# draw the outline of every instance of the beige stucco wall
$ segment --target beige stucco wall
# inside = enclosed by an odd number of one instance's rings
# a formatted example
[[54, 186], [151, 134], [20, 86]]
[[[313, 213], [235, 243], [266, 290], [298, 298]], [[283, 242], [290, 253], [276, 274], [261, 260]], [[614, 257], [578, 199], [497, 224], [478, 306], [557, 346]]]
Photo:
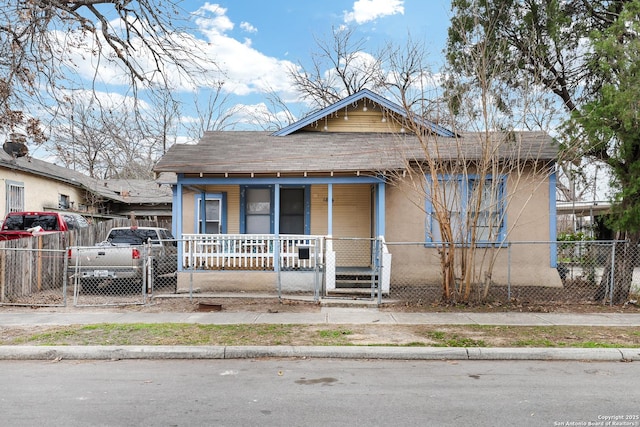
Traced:
[[[506, 182], [507, 208], [506, 218], [508, 235], [507, 240], [515, 243], [509, 248], [477, 251], [476, 263], [485, 267], [492, 258], [496, 262], [492, 270], [492, 281], [497, 284], [552, 286], [562, 286], [557, 270], [550, 267], [550, 244], [518, 243], [524, 241], [548, 241], [550, 237], [549, 230], [549, 182], [529, 171], [510, 178]], [[385, 237], [392, 255], [391, 285], [412, 285], [437, 284], [441, 282], [439, 259], [436, 249], [424, 247], [425, 227], [424, 196], [418, 193], [405, 182], [398, 185], [386, 185], [386, 232]], [[372, 191], [370, 185], [333, 185], [333, 237], [372, 237]], [[311, 235], [327, 235], [328, 201], [328, 185], [312, 185], [311, 190]], [[227, 192], [227, 206], [228, 234], [239, 233], [240, 211], [240, 186], [208, 186], [206, 193]], [[194, 229], [195, 191], [184, 190], [183, 202], [183, 233], [192, 233]], [[369, 253], [365, 250], [362, 257], [365, 263]], [[406, 242], [417, 242], [407, 246]], [[266, 283], [260, 279], [261, 286]]]
[[[333, 234], [337, 237], [371, 237], [371, 185], [333, 185]], [[312, 185], [310, 191], [311, 215], [310, 233], [314, 235], [326, 235], [328, 224], [328, 185]], [[227, 234], [237, 234], [240, 230], [240, 187], [236, 185], [218, 186], [206, 186], [206, 193], [227, 193]], [[195, 232], [195, 214], [196, 194], [201, 194], [186, 188], [183, 192], [183, 210], [182, 214], [183, 228], [183, 233], [189, 234]]]
[[214, 272], [202, 271], [200, 272], [186, 272], [178, 273], [177, 278], [177, 289], [179, 293], [185, 293], [191, 291], [200, 293], [213, 292], [272, 292], [277, 289], [277, 273], [273, 272], [235, 271], [218, 271]]
[[0, 169], [0, 211], [3, 217], [7, 214], [6, 197], [6, 186], [7, 180], [24, 184], [24, 208], [28, 211], [41, 211], [50, 208], [58, 209], [60, 193], [69, 196], [69, 200], [73, 203], [74, 208], [78, 209], [81, 204], [85, 204], [84, 191], [75, 186], [51, 179], [18, 171], [6, 169]]
[[[505, 285], [510, 281], [511, 285], [554, 286], [562, 286], [557, 270], [550, 267], [550, 244], [516, 243], [526, 241], [549, 241], [549, 185], [548, 180], [534, 174], [529, 170], [518, 178], [510, 177], [506, 183], [507, 207], [506, 217], [507, 225], [507, 241], [514, 242], [510, 249], [483, 249], [476, 252], [476, 265], [482, 264], [485, 272], [492, 258], [496, 261], [491, 274], [492, 282]], [[397, 185], [388, 185], [386, 192], [386, 237], [392, 257], [391, 283], [404, 285], [436, 284], [441, 282], [440, 264], [437, 250], [417, 243], [425, 240], [425, 214], [422, 201], [413, 203], [411, 202], [425, 199], [404, 181]], [[417, 242], [413, 245], [393, 244], [400, 242]]]
[[[227, 234], [238, 234], [240, 229], [240, 217], [239, 213], [240, 199], [240, 187], [236, 185], [219, 185], [215, 186], [206, 186], [205, 194], [218, 193], [226, 193], [227, 197]], [[185, 188], [183, 191], [183, 210], [182, 215], [183, 233], [187, 234], [191, 234], [196, 232], [195, 228], [196, 224], [195, 210], [196, 206], [196, 194], [202, 194]]]

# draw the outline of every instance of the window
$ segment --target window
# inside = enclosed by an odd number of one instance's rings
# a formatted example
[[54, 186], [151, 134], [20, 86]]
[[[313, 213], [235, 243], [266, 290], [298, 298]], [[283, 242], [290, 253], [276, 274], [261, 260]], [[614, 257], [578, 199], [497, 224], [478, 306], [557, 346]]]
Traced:
[[[247, 234], [269, 234], [274, 233], [275, 223], [275, 214], [278, 210], [274, 205], [274, 186], [260, 187], [244, 186], [241, 192], [241, 204], [240, 209], [241, 215], [240, 232]], [[310, 186], [280, 186], [280, 193], [278, 226], [280, 234], [291, 234], [306, 235], [310, 233]]]
[[68, 195], [63, 194], [59, 194], [59, 204], [58, 208], [61, 209], [69, 209], [70, 207], [70, 199]]
[[215, 234], [226, 233], [225, 215], [226, 203], [226, 193], [218, 193], [216, 194], [200, 194], [196, 196], [196, 229], [198, 233], [205, 234]]
[[247, 188], [245, 196], [245, 214], [246, 234], [270, 234], [272, 229], [271, 224], [272, 213], [271, 208], [271, 188]]
[[6, 208], [8, 213], [13, 212], [19, 212], [24, 211], [24, 184], [20, 182], [16, 182], [7, 180], [6, 183]]
[[64, 213], [61, 214], [65, 221], [69, 230], [74, 230], [89, 227], [89, 222], [82, 216], [78, 214]]
[[[504, 192], [505, 178], [499, 178], [495, 179], [489, 176], [483, 179], [477, 176], [444, 176], [439, 178], [437, 186], [431, 185], [431, 180], [427, 177], [427, 193], [426, 210], [427, 214], [426, 233], [426, 242], [442, 242], [442, 238], [436, 214], [436, 203], [441, 203], [449, 218], [454, 242], [467, 244], [473, 237], [473, 231], [475, 231], [475, 243], [493, 243], [503, 241], [506, 237], [504, 211]], [[436, 190], [439, 197], [430, 197], [429, 192]]]

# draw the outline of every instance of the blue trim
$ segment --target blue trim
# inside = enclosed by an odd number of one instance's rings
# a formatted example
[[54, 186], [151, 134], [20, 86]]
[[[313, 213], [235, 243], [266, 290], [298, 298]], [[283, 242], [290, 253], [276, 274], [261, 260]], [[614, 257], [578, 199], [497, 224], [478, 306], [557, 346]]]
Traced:
[[[176, 185], [176, 189], [174, 193], [174, 201], [172, 209], [173, 218], [175, 218], [175, 232], [174, 237], [182, 240], [183, 228], [183, 186], [180, 182], [180, 175], [178, 175], [178, 184]], [[178, 271], [181, 272], [183, 271], [183, 265], [182, 261], [183, 257], [183, 246], [180, 242], [177, 246], [178, 248]]]
[[[437, 176], [440, 183], [455, 180], [461, 184], [465, 183], [467, 185], [461, 186], [462, 198], [460, 205], [461, 213], [461, 219], [465, 219], [467, 212], [467, 206], [472, 188], [473, 182], [482, 179], [493, 182], [494, 178], [491, 174], [482, 177], [476, 174], [464, 175], [453, 175], [446, 174]], [[499, 176], [500, 185], [498, 191], [498, 195], [500, 206], [498, 213], [500, 222], [500, 227], [495, 240], [479, 240], [475, 243], [482, 246], [499, 245], [502, 247], [502, 243], [506, 240], [507, 218], [505, 208], [506, 176]], [[425, 242], [434, 244], [433, 245], [427, 244], [426, 246], [431, 247], [443, 242], [433, 242], [433, 228], [438, 225], [435, 218], [433, 204], [428, 196], [425, 201], [425, 210], [426, 214], [425, 221]], [[427, 185], [430, 186], [431, 176], [424, 177], [428, 181]], [[458, 243], [468, 243], [466, 242], [455, 242]]]
[[556, 195], [557, 177], [557, 173], [554, 169], [549, 176], [549, 238], [551, 242], [550, 267], [557, 268], [557, 244], [555, 243], [557, 240], [557, 214]]
[[311, 235], [311, 193], [310, 186], [306, 185], [304, 187], [304, 235]]
[[240, 192], [240, 234], [246, 234], [246, 190], [251, 189], [270, 189], [270, 205], [271, 203], [270, 212], [270, 229], [269, 234], [274, 234], [274, 185], [242, 185]]
[[350, 177], [295, 177], [297, 178], [283, 177], [279, 178], [275, 177], [271, 178], [186, 178], [180, 174], [177, 181], [183, 185], [214, 185], [218, 184], [241, 185], [260, 185], [264, 186], [277, 184], [284, 185], [300, 185], [327, 184], [331, 183], [338, 184], [360, 184], [385, 182], [384, 178], [368, 176]]
[[[333, 113], [361, 100], [367, 98], [373, 102], [378, 104], [385, 109], [407, 118], [406, 110], [399, 105], [367, 89], [362, 90], [343, 99], [331, 105], [313, 113], [302, 119], [273, 133], [272, 136], [286, 136]], [[443, 137], [453, 137], [457, 135], [454, 132], [428, 120], [419, 123], [416, 118], [418, 124], [428, 128], [433, 132]]]
[[280, 204], [281, 192], [280, 194], [281, 186], [278, 184], [276, 184], [272, 192], [272, 202], [270, 211], [271, 219], [271, 225], [272, 233], [279, 237], [280, 231]]
[[327, 208], [328, 209], [327, 216], [328, 216], [327, 221], [327, 234], [332, 237], [333, 233], [333, 184], [329, 183], [327, 186], [328, 191]]
[[[206, 204], [198, 202], [204, 198], [204, 200], [211, 199], [220, 199], [220, 234], [227, 234], [227, 192], [213, 193], [208, 193], [202, 192], [194, 195], [194, 201], [196, 209], [194, 209], [194, 229], [197, 234], [203, 233], [202, 220], [206, 220]], [[198, 216], [198, 206], [201, 209]], [[201, 221], [198, 221], [199, 217]]]
[[377, 196], [375, 206], [377, 213], [377, 218], [376, 231], [377, 233], [376, 238], [385, 235], [386, 213], [385, 209], [386, 203], [385, 195], [386, 193], [386, 186], [384, 182], [377, 184]]
[[240, 189], [239, 213], [240, 216], [239, 221], [239, 230], [240, 234], [246, 234], [246, 218], [245, 214], [246, 210], [246, 186], [241, 186]]
[[172, 224], [171, 229], [172, 233], [175, 238], [179, 238], [179, 235], [177, 233], [177, 223], [182, 222], [177, 219], [181, 218], [178, 215], [178, 205], [183, 203], [178, 202], [177, 191], [177, 186], [172, 186]]

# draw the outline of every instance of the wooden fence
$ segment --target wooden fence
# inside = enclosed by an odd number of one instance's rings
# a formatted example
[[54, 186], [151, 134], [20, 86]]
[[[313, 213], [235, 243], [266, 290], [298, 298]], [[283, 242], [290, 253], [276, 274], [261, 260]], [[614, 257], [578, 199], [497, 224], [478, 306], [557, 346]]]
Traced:
[[[128, 219], [113, 219], [93, 224], [88, 228], [60, 233], [54, 233], [26, 238], [0, 242], [0, 303], [10, 303], [44, 305], [60, 305], [64, 299], [64, 292], [66, 249], [70, 246], [90, 246], [104, 240], [111, 227], [130, 226], [132, 222]], [[151, 221], [137, 221], [138, 226], [167, 226]]]

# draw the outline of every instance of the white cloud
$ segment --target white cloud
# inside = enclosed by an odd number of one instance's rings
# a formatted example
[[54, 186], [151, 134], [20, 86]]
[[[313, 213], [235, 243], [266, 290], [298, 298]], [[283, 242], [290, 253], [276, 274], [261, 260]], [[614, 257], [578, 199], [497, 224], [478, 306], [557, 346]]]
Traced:
[[[177, 32], [166, 36], [172, 38], [172, 43], [185, 45], [183, 65], [193, 60], [200, 67], [194, 81], [190, 81], [175, 65], [165, 64], [165, 76], [171, 80], [171, 85], [175, 90], [193, 92], [199, 86], [208, 86], [221, 80], [225, 80], [224, 91], [236, 95], [242, 96], [261, 92], [274, 91], [291, 94], [292, 90], [288, 76], [288, 69], [296, 65], [292, 62], [268, 56], [252, 47], [252, 40], [248, 38], [237, 39], [228, 33], [236, 27], [226, 14], [228, 10], [216, 4], [207, 3], [193, 13], [193, 21], [200, 35]], [[76, 41], [82, 36], [79, 32], [72, 47], [64, 40], [72, 35], [60, 33], [59, 38], [62, 45], [67, 45], [66, 51], [70, 63], [74, 64], [74, 70], [81, 79], [90, 81], [97, 77], [102, 85], [128, 86], [129, 82], [126, 72], [120, 63], [113, 61], [98, 60], [92, 53], [95, 46]], [[137, 54], [133, 59], [142, 70], [154, 70], [155, 64], [147, 48], [138, 40], [133, 39]], [[239, 27], [248, 32], [254, 32], [258, 29], [247, 23], [242, 23]], [[113, 20], [112, 25], [117, 26], [118, 22]], [[183, 54], [175, 51], [176, 57]]]
[[347, 24], [355, 21], [358, 24], [369, 22], [381, 17], [398, 14], [404, 14], [404, 0], [358, 0], [354, 2], [352, 11], [344, 13], [344, 20]]
[[205, 3], [205, 4], [193, 14], [197, 17], [195, 21], [200, 30], [205, 34], [212, 33], [221, 34], [234, 28], [234, 25], [226, 15], [227, 9], [216, 4]]
[[[196, 23], [206, 39], [206, 46], [202, 45], [203, 53], [207, 58], [212, 58], [223, 71], [225, 83], [224, 89], [236, 95], [247, 95], [251, 93], [274, 90], [279, 91], [291, 91], [287, 69], [296, 65], [290, 61], [282, 60], [266, 55], [252, 47], [251, 39], [237, 40], [226, 33], [233, 28], [233, 22], [223, 25], [217, 25], [228, 21], [227, 17], [220, 13], [226, 13], [226, 9], [209, 5], [205, 8], [201, 8], [195, 13], [198, 17]], [[240, 26], [247, 31], [254, 28], [249, 23], [243, 27], [244, 23]], [[213, 24], [210, 19], [214, 20]]]
[[256, 27], [255, 27], [251, 24], [247, 22], [243, 22], [240, 24], [240, 28], [247, 32], [251, 33], [255, 33], [258, 31]]

